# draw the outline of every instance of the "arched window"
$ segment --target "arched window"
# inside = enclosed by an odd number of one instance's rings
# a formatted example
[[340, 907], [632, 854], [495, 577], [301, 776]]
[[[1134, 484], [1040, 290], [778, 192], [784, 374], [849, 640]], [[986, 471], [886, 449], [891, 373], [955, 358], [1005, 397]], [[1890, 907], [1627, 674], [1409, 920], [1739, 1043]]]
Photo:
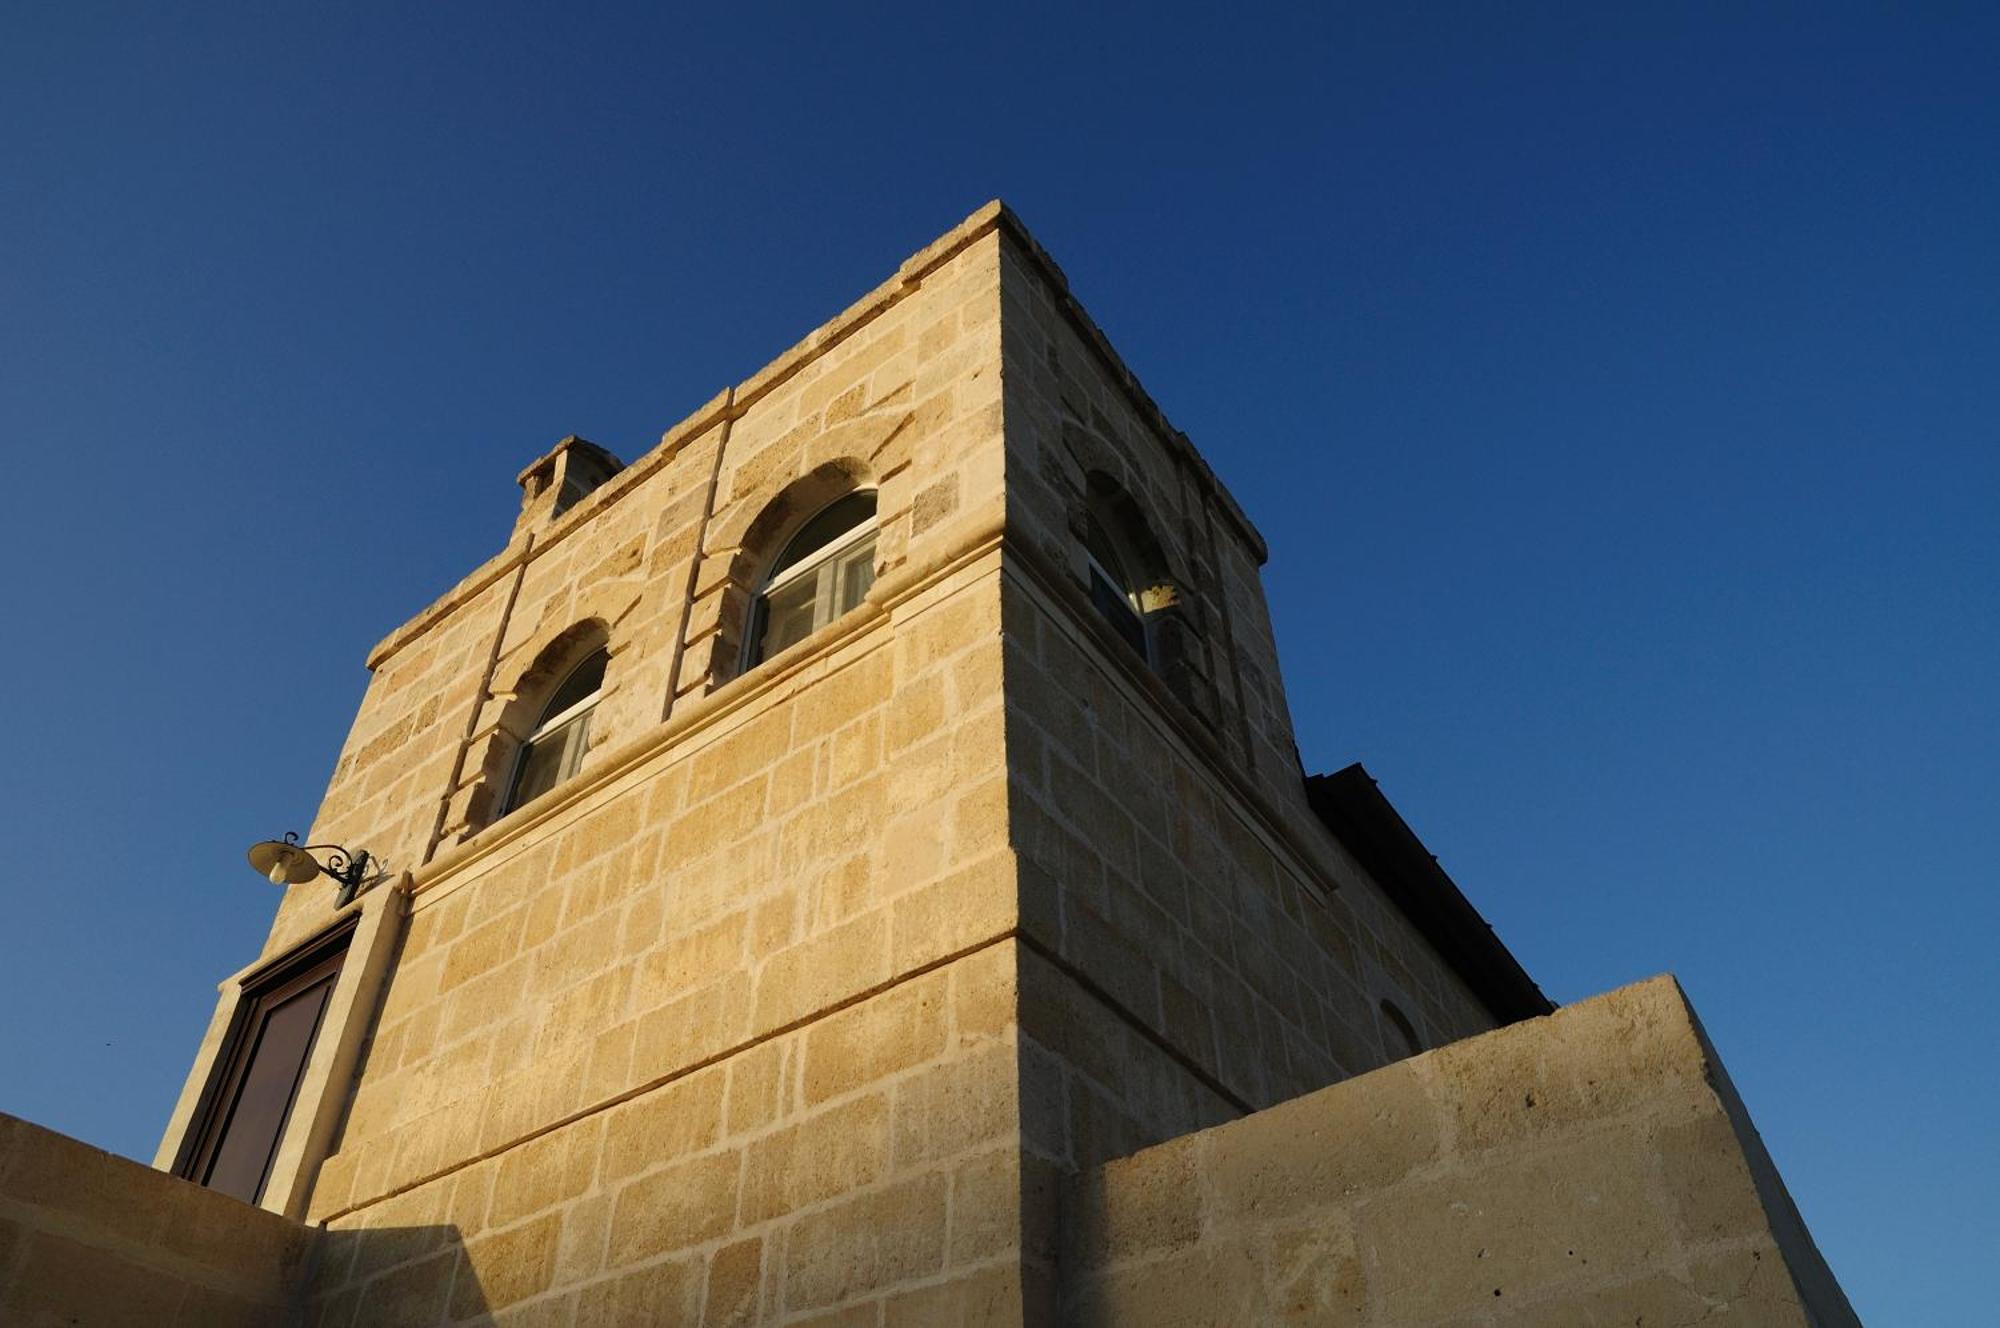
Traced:
[[822, 509], [799, 529], [772, 564], [753, 609], [745, 656], [745, 668], [774, 656], [860, 604], [875, 577], [877, 494], [872, 490], [853, 492]]
[[1086, 512], [1084, 542], [1091, 600], [1101, 614], [1143, 659], [1151, 658], [1138, 581], [1133, 571], [1136, 562], [1117, 539], [1112, 525], [1094, 505]]
[[553, 691], [534, 730], [522, 741], [502, 811], [511, 811], [568, 779], [578, 770], [588, 745], [591, 715], [598, 701], [609, 656], [608, 650], [600, 647], [576, 664]]
[[1421, 1039], [1411, 1022], [1393, 1002], [1385, 999], [1379, 1005], [1385, 1050], [1393, 1061], [1420, 1054], [1424, 1049]]

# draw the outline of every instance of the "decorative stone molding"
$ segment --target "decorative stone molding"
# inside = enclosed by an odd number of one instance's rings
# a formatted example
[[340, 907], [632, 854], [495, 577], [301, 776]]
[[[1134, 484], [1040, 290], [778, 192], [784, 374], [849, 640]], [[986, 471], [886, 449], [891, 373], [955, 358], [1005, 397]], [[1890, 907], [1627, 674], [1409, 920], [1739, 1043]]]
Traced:
[[[840, 426], [819, 436], [808, 448], [809, 468], [760, 506], [739, 502], [718, 527], [705, 557], [719, 575], [704, 570], [702, 595], [690, 616], [690, 645], [699, 630], [707, 636], [694, 655], [697, 674], [706, 678], [705, 688], [710, 691], [740, 673], [744, 636], [757, 588], [765, 569], [799, 525], [845, 494], [872, 486], [880, 473], [875, 462], [894, 441], [908, 415], [896, 420], [856, 421], [873, 427]], [[836, 450], [859, 442], [871, 444], [865, 452]]]

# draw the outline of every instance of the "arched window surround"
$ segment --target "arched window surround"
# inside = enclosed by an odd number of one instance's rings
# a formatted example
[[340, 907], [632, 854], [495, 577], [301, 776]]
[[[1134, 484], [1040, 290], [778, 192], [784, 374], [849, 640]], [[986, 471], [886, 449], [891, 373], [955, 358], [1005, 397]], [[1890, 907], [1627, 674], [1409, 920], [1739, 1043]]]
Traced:
[[1412, 1019], [1396, 1001], [1385, 997], [1377, 1002], [1378, 1029], [1385, 1053], [1392, 1062], [1420, 1054], [1426, 1049], [1425, 1041]]
[[1101, 618], [1153, 671], [1166, 675], [1180, 660], [1179, 642], [1168, 638], [1187, 627], [1182, 588], [1141, 507], [1119, 483], [1101, 470], [1086, 471], [1082, 495], [1071, 521], [1081, 555], [1080, 575], [1086, 592]]
[[746, 672], [819, 631], [860, 604], [875, 577], [878, 533], [878, 495], [874, 487], [854, 488], [796, 522], [761, 576], [746, 625], [740, 671]]
[[[513, 798], [524, 747], [544, 728], [553, 729], [578, 709], [574, 700], [559, 709], [568, 714], [553, 713], [549, 706], [562, 686], [589, 657], [603, 652], [607, 661], [587, 726], [564, 778], [573, 778], [588, 760], [589, 752], [603, 745], [610, 735], [604, 720], [604, 706], [618, 689], [620, 644], [612, 635], [606, 617], [592, 616], [559, 629], [547, 626], [509, 653], [532, 661], [489, 694], [490, 715], [470, 767], [477, 775], [464, 785], [463, 811], [447, 818], [447, 833], [461, 837], [475, 833], [532, 800]], [[498, 677], [505, 681], [511, 671], [502, 666]]]
[[574, 660], [544, 700], [536, 726], [518, 739], [511, 769], [498, 809], [503, 816], [571, 778], [578, 772], [591, 742], [591, 720], [603, 696], [603, 681], [610, 657], [608, 647], [601, 644]]
[[757, 504], [741, 507], [720, 522], [714, 545], [726, 568], [710, 593], [719, 597], [719, 602], [696, 601], [695, 614], [712, 613], [717, 627], [692, 663], [710, 692], [740, 677], [754, 667], [746, 664], [756, 601], [772, 568], [795, 536], [815, 516], [839, 500], [861, 490], [877, 492], [878, 570], [893, 534], [881, 505], [887, 500], [871, 463], [859, 455], [841, 453], [815, 464]]

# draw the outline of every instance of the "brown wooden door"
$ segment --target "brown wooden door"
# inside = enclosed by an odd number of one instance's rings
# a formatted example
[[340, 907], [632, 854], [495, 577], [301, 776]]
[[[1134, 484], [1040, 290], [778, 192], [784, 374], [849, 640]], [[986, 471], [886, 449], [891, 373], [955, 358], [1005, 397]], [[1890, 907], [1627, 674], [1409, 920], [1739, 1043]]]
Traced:
[[306, 948], [247, 985], [229, 1043], [176, 1172], [181, 1176], [255, 1204], [260, 1200], [296, 1098], [297, 1091], [345, 955], [351, 926]]

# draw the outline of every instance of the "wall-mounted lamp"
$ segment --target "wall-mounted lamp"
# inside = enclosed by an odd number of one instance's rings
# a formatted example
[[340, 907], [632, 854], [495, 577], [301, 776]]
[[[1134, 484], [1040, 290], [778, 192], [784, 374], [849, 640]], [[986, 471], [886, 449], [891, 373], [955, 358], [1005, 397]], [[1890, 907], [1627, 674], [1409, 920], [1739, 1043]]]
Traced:
[[[371, 861], [366, 851], [353, 853], [339, 845], [299, 845], [297, 832], [287, 832], [281, 841], [259, 841], [249, 849], [247, 856], [250, 865], [273, 883], [282, 886], [304, 883], [324, 873], [341, 885], [335, 907], [343, 906], [352, 900]], [[313, 855], [315, 849], [328, 851], [324, 863]]]

